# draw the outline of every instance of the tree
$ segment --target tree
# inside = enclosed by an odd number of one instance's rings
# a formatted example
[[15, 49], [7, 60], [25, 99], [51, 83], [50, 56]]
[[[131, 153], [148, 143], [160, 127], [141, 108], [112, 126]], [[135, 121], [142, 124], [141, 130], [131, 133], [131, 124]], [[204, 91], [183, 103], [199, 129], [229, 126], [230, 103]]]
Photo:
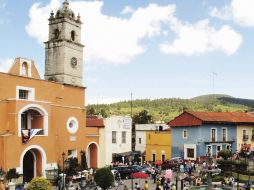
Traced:
[[106, 189], [113, 185], [114, 181], [114, 177], [111, 171], [108, 167], [103, 167], [105, 168], [101, 168], [97, 170], [95, 174], [94, 179], [97, 185], [103, 189]]
[[15, 168], [11, 168], [13, 169], [9, 169], [7, 172], [6, 176], [7, 180], [11, 181], [12, 179], [19, 178], [19, 174], [17, 173]]
[[94, 107], [88, 107], [86, 113], [88, 115], [96, 115], [96, 111], [95, 111]]
[[78, 159], [75, 157], [70, 157], [72, 158], [68, 158], [68, 166], [65, 171], [67, 172], [65, 173], [69, 176], [77, 175], [78, 170], [79, 172], [79, 168]]
[[82, 170], [87, 170], [88, 166], [87, 167], [86, 153], [85, 151], [81, 151], [81, 166]]
[[226, 160], [230, 157], [231, 157], [231, 151], [229, 150], [222, 150], [218, 153], [218, 157], [222, 157], [225, 161]]
[[105, 109], [101, 109], [99, 113], [100, 113], [103, 118], [109, 117], [108, 116], [108, 115]]
[[31, 182], [29, 182], [27, 189], [28, 190], [50, 190], [52, 189], [51, 186], [50, 182], [44, 178], [40, 177], [37, 177], [33, 178]]
[[136, 124], [147, 124], [152, 123], [152, 117], [150, 114], [149, 115], [147, 110], [142, 110], [142, 111], [138, 113], [139, 114], [133, 116], [133, 122]]

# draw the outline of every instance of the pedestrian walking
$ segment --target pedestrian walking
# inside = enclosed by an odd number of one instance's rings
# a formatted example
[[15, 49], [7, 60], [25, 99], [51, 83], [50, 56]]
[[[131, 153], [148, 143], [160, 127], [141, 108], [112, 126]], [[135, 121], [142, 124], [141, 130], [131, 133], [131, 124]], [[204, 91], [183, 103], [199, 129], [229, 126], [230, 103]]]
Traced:
[[141, 189], [140, 185], [136, 182], [134, 188], [136, 190], [141, 190]]
[[149, 186], [147, 181], [146, 179], [144, 186], [144, 190], [148, 190], [149, 188]]

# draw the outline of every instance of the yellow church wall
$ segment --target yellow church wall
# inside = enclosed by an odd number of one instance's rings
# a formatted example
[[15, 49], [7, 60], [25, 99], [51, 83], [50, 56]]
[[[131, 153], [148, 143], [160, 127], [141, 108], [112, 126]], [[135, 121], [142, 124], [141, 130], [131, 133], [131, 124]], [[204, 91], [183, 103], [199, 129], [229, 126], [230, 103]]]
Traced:
[[171, 157], [171, 131], [169, 130], [167, 131], [147, 131], [146, 134], [146, 161], [153, 161], [153, 154], [154, 152], [156, 156], [155, 158], [156, 161], [160, 160], [161, 162], [163, 153], [165, 156], [165, 160], [170, 159]]

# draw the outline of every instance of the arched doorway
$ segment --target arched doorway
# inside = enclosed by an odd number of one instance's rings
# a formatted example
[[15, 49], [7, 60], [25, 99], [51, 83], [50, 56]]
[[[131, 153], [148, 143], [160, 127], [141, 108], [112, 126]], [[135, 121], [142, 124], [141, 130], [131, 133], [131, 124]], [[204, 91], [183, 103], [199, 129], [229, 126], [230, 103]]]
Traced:
[[98, 151], [97, 144], [93, 143], [90, 143], [87, 149], [87, 155], [88, 167], [93, 168], [97, 168], [98, 166]]
[[44, 176], [45, 174], [45, 163], [44, 163], [46, 159], [44, 154], [45, 152], [43, 151], [42, 153], [40, 149], [32, 148], [24, 151], [21, 157], [22, 162], [23, 178], [23, 182], [30, 182], [32, 179], [33, 178], [37, 176]]
[[27, 152], [24, 157], [23, 162], [23, 182], [27, 182], [31, 181], [34, 176], [35, 160], [36, 159], [31, 151], [27, 151]]

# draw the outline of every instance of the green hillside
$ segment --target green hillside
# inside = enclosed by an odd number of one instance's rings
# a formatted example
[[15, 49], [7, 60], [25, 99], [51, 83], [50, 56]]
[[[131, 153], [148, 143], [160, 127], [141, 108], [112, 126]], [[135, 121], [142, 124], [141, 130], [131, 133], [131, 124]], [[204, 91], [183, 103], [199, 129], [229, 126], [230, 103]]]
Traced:
[[[132, 101], [133, 108], [132, 109], [134, 115], [145, 109], [153, 116], [153, 121], [165, 121], [165, 122], [169, 121], [181, 113], [185, 110], [198, 111], [210, 111], [223, 112], [227, 111], [232, 112], [234, 111], [241, 112], [252, 110], [254, 107], [254, 100], [236, 98], [226, 95], [221, 95], [218, 94], [214, 95], [205, 95], [196, 97], [191, 99], [169, 98], [165, 98], [152, 100], [146, 99], [138, 99]], [[131, 115], [131, 101], [123, 101], [115, 103], [110, 104], [88, 105], [87, 108], [88, 111], [93, 109], [97, 112], [101, 112], [103, 116], [104, 115]]]

